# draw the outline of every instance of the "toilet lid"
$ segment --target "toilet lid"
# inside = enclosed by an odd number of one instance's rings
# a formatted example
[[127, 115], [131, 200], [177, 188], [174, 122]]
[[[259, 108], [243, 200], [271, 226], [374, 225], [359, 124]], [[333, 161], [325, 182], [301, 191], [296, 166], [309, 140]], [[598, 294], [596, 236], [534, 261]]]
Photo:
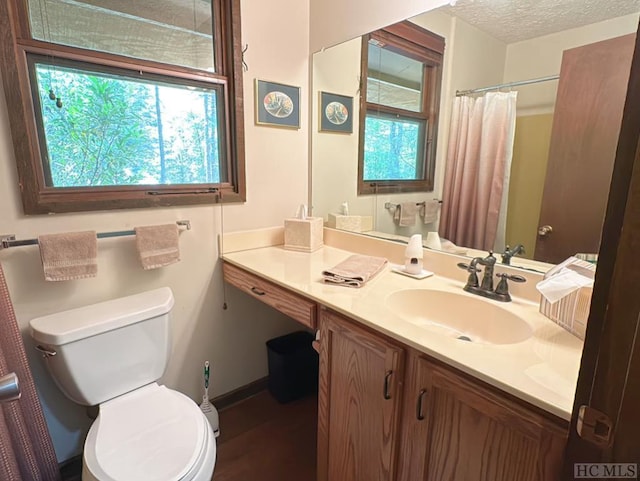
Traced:
[[196, 404], [189, 398], [181, 394], [154, 383], [100, 405], [100, 413], [92, 429], [97, 428], [94, 451], [95, 459], [101, 470], [110, 478], [118, 480], [157, 481], [172, 481], [182, 479], [198, 459], [204, 443], [206, 434], [206, 419]]

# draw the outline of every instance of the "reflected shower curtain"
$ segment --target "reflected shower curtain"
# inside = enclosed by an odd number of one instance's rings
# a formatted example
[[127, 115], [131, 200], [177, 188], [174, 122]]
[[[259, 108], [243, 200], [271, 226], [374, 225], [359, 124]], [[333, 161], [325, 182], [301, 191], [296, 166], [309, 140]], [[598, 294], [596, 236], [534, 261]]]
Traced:
[[18, 401], [0, 404], [0, 481], [52, 481], [61, 479], [55, 454], [27, 360], [22, 338], [18, 327], [3, 271], [0, 264], [0, 377], [15, 371], [19, 379], [22, 396]]
[[457, 245], [484, 250], [504, 249], [505, 237], [508, 185], [514, 143], [517, 92], [491, 92], [480, 98], [466, 96], [456, 97], [453, 105], [446, 163], [439, 234]]

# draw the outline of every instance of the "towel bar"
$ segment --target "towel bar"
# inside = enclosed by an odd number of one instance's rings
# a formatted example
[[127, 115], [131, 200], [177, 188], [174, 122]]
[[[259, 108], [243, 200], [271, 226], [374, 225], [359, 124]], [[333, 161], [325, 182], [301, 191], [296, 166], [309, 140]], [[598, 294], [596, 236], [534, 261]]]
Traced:
[[[395, 204], [390, 202], [385, 202], [384, 207], [386, 208], [384, 209], [395, 210], [398, 206], [400, 204]], [[421, 201], [423, 202], [416, 202], [416, 206], [423, 206], [425, 205], [425, 201]], [[442, 204], [442, 200], [438, 200], [438, 204]]]
[[[12, 247], [31, 245], [38, 245], [38, 240], [36, 239], [16, 240], [15, 235], [11, 234], [0, 235], [0, 250]], [[127, 230], [125, 231], [120, 231], [97, 233], [97, 238], [108, 238], [126, 236], [135, 235], [135, 230]], [[180, 220], [175, 222], [179, 227], [183, 227], [187, 230], [191, 230], [191, 225], [189, 220]]]

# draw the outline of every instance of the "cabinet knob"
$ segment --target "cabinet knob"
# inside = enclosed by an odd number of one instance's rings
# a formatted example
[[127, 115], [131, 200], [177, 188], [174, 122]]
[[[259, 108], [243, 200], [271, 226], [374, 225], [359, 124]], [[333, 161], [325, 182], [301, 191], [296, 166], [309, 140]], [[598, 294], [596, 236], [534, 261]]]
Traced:
[[390, 383], [390, 379], [394, 371], [390, 370], [386, 372], [384, 379], [384, 389], [383, 391], [384, 399], [387, 400], [391, 399], [391, 395], [389, 391]]
[[255, 294], [259, 296], [263, 296], [267, 293], [266, 292], [261, 290], [254, 286], [255, 287], [251, 287], [251, 291]]

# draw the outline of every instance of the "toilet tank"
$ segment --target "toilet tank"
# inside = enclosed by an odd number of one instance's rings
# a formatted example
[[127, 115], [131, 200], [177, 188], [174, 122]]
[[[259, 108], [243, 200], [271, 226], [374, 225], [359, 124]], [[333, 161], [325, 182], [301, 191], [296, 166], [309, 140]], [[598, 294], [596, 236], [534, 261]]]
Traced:
[[30, 321], [30, 332], [40, 351], [45, 352], [44, 357], [48, 369], [58, 386], [68, 398], [82, 405], [96, 405], [155, 381], [161, 377], [167, 365], [170, 352], [170, 338], [169, 315], [174, 303], [172, 291], [165, 287], [130, 296], [90, 305], [37, 318]]

